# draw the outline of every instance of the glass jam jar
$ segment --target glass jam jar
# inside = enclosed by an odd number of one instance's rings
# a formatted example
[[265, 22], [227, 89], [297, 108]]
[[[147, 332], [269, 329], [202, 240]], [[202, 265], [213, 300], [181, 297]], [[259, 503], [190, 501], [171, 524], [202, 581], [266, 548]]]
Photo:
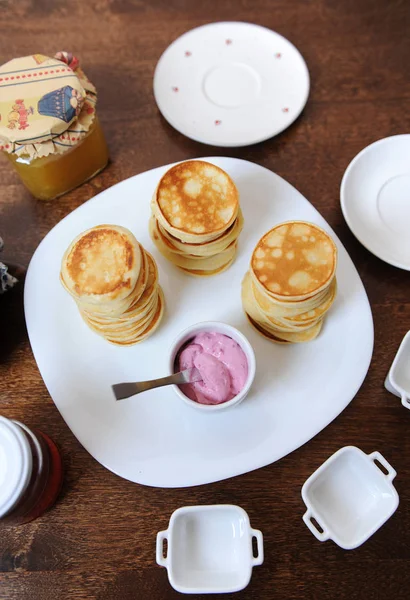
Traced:
[[0, 416], [0, 525], [17, 525], [27, 523], [39, 517], [54, 504], [61, 490], [63, 479], [63, 466], [60, 453], [54, 442], [45, 434], [37, 430], [31, 430], [25, 425], [17, 421]]
[[96, 175], [108, 164], [108, 151], [103, 132], [96, 114], [97, 91], [80, 68], [78, 60], [71, 53], [59, 52], [53, 59], [39, 54], [12, 60], [0, 67], [0, 149], [10, 161], [25, 185], [36, 198], [43, 200], [51, 200], [73, 189]]

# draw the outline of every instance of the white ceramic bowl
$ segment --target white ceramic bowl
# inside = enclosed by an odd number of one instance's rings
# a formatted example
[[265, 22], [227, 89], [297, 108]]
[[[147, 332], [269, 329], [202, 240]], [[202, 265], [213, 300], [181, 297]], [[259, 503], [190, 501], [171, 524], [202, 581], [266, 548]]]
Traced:
[[[303, 517], [304, 522], [317, 539], [322, 542], [331, 539], [341, 547], [348, 550], [357, 548], [376, 532], [391, 516], [400, 504], [398, 494], [392, 483], [397, 473], [378, 451], [367, 455], [357, 447], [347, 446], [342, 448], [325, 461], [308, 479], [302, 487], [302, 497], [307, 507], [307, 511]], [[311, 521], [315, 519], [322, 531]], [[385, 472], [378, 467], [377, 462], [384, 468]]]
[[187, 397], [176, 384], [173, 387], [178, 396], [188, 405], [204, 412], [212, 412], [224, 410], [242, 402], [249, 392], [255, 376], [256, 365], [254, 352], [252, 346], [244, 335], [237, 329], [225, 323], [209, 321], [198, 323], [188, 328], [181, 332], [172, 345], [170, 353], [169, 370], [171, 374], [175, 372], [175, 360], [178, 353], [183, 345], [198, 334], [204, 332], [214, 332], [223, 334], [231, 338], [239, 344], [246, 356], [248, 364], [248, 377], [245, 385], [241, 392], [229, 401], [220, 404], [210, 405], [201, 404]]
[[[156, 553], [156, 560], [159, 565], [167, 568], [169, 581], [173, 588], [179, 592], [188, 594], [211, 593], [231, 593], [241, 590], [247, 586], [251, 578], [253, 566], [262, 565], [264, 558], [262, 531], [252, 529], [246, 512], [237, 505], [184, 506], [176, 511], [171, 516], [168, 529], [157, 534]], [[255, 536], [257, 542], [258, 556], [253, 556], [252, 540]], [[164, 557], [163, 541], [167, 539], [167, 556]]]

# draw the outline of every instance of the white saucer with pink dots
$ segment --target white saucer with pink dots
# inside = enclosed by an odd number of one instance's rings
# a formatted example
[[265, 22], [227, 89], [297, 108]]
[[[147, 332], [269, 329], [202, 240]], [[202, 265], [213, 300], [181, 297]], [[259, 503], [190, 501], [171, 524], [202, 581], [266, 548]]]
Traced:
[[156, 67], [154, 78], [154, 94], [159, 109], [166, 120], [181, 133], [194, 140], [215, 146], [232, 147], [244, 146], [260, 142], [275, 136], [291, 125], [303, 110], [309, 94], [309, 74], [305, 61], [297, 49], [281, 35], [258, 25], [239, 22], [218, 22], [198, 27], [182, 35], [165, 50]]

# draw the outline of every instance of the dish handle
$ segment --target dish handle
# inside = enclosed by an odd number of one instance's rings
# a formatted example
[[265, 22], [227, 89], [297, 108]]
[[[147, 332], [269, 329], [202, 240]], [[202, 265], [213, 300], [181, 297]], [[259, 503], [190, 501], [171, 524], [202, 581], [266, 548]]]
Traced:
[[264, 560], [264, 555], [263, 536], [261, 530], [252, 529], [250, 530], [251, 536], [251, 540], [254, 536], [255, 537], [257, 542], [257, 549], [258, 553], [257, 557], [252, 556], [252, 566], [255, 566], [263, 564]]
[[303, 516], [303, 520], [308, 528], [319, 541], [323, 542], [329, 539], [330, 537], [329, 533], [325, 530], [325, 528], [321, 526], [323, 530], [321, 533], [316, 527], [311, 520], [312, 516], [313, 516], [312, 513], [309, 508]]
[[407, 394], [406, 394], [402, 392], [401, 395], [401, 402], [404, 407], [408, 409], [410, 409], [410, 399]]
[[368, 455], [370, 459], [374, 462], [375, 466], [379, 468], [376, 462], [376, 460], [386, 469], [387, 473], [386, 475], [382, 470], [383, 475], [391, 482], [395, 478], [397, 474], [396, 470], [391, 466], [388, 462], [377, 450]]
[[168, 555], [165, 559], [164, 554], [163, 543], [166, 539], [168, 544], [168, 530], [158, 532], [156, 542], [156, 560], [157, 564], [164, 567], [168, 567]]

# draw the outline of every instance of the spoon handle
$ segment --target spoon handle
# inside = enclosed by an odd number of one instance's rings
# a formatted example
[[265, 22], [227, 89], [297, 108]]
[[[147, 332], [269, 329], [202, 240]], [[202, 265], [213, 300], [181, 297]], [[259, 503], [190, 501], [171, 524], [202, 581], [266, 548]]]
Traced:
[[138, 382], [121, 383], [112, 385], [112, 388], [117, 401], [128, 398], [132, 396], [154, 388], [174, 384], [181, 384], [199, 380], [202, 378], [198, 374], [197, 369], [193, 368], [194, 369], [187, 369], [178, 373], [165, 377], [146, 381]]

